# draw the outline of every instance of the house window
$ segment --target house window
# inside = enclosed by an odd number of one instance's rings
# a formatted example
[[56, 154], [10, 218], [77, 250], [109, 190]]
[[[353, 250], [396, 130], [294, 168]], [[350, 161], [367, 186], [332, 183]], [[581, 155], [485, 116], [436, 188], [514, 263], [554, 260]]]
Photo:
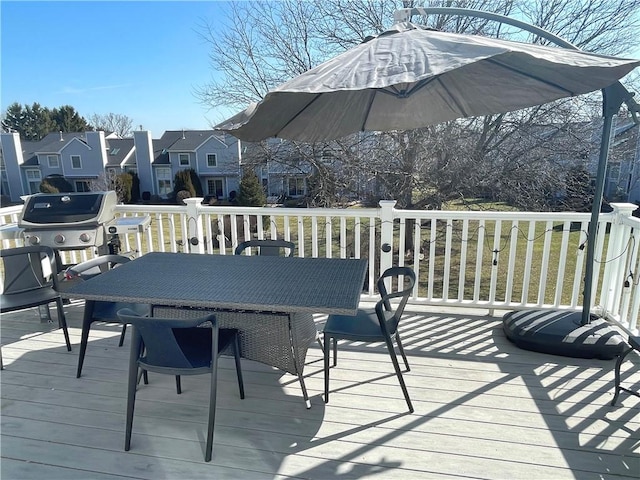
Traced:
[[288, 195], [292, 197], [297, 197], [305, 195], [305, 177], [293, 177], [288, 179]]
[[207, 154], [207, 166], [210, 167], [216, 167], [217, 165], [217, 155], [214, 153], [211, 153]]
[[219, 178], [213, 178], [207, 180], [207, 191], [209, 195], [212, 195], [219, 199], [225, 198], [224, 197], [223, 180]]
[[182, 166], [189, 166], [190, 164], [189, 154], [187, 153], [179, 153], [178, 155], [179, 161], [179, 165]]
[[47, 159], [48, 167], [51, 168], [59, 168], [59, 159], [57, 155], [47, 155]]
[[83, 181], [75, 181], [74, 183], [76, 192], [89, 192], [90, 190], [90, 186], [88, 181], [81, 180]]
[[34, 194], [39, 192], [39, 188], [41, 181], [41, 172], [36, 169], [27, 169], [25, 173], [30, 194]]
[[171, 168], [157, 168], [156, 171], [157, 182], [159, 195], [167, 195], [172, 192]]
[[71, 155], [71, 165], [72, 169], [82, 169], [82, 164], [80, 155]]

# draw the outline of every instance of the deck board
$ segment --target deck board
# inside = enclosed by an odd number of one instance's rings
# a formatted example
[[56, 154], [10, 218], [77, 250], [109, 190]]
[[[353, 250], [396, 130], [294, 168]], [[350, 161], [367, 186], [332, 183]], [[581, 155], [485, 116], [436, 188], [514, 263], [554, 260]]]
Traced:
[[[255, 362], [243, 361], [246, 400], [239, 400], [232, 359], [221, 359], [213, 462], [202, 461], [209, 385], [205, 377], [184, 377], [182, 395], [176, 395], [172, 377], [150, 374], [150, 384], [139, 387], [131, 451], [123, 452], [128, 343], [121, 349], [117, 345], [121, 327], [114, 324], [96, 324], [92, 330], [82, 378], [75, 379], [82, 309], [81, 302], [65, 306], [74, 352], [66, 352], [63, 335], [53, 324], [41, 323], [36, 311], [3, 314], [1, 334], [5, 370], [1, 372], [2, 479], [54, 478], [111, 480], [117, 478], [155, 479], [162, 478], [278, 479], [381, 478], [387, 479], [438, 478], [528, 479], [533, 478], [574, 479], [637, 479], [640, 475], [640, 399], [622, 394], [617, 407], [610, 407], [614, 362], [566, 358], [518, 350], [503, 336], [500, 320], [475, 311], [438, 313], [424, 308], [409, 312], [401, 331], [412, 370], [404, 376], [416, 410], [409, 414], [384, 346], [341, 343], [337, 368], [332, 368], [330, 403], [323, 404], [322, 353], [316, 344], [310, 349], [304, 374], [313, 408], [305, 409], [296, 377]], [[634, 357], [635, 368], [628, 380], [640, 387], [639, 358]]]

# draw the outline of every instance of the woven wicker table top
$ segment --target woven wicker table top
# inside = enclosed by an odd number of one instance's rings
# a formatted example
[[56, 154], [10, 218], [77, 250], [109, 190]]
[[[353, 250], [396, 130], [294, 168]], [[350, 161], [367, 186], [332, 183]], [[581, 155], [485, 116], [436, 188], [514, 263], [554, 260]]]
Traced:
[[354, 315], [357, 309], [367, 268], [367, 261], [363, 259], [337, 259], [261, 256], [192, 254], [153, 252], [85, 281], [73, 285], [60, 294], [65, 297], [104, 301], [113, 301], [202, 308], [287, 312], [303, 312]]

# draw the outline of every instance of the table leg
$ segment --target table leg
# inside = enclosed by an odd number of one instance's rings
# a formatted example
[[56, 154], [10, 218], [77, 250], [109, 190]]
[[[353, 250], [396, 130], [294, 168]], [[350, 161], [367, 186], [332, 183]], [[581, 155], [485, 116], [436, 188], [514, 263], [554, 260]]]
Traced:
[[293, 360], [298, 378], [300, 383], [303, 396], [307, 410], [311, 408], [311, 404], [306, 387], [303, 376], [303, 369], [304, 365], [299, 365], [297, 348], [295, 339], [293, 337], [292, 323], [291, 314], [288, 314], [289, 332], [289, 337], [291, 349]]

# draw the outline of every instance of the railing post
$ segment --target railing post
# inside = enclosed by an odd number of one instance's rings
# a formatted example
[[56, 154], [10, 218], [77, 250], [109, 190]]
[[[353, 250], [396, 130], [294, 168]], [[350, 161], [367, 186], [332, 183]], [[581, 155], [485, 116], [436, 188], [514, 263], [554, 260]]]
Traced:
[[203, 198], [193, 197], [191, 198], [183, 199], [187, 206], [187, 211], [188, 245], [189, 253], [204, 253], [204, 238], [202, 218], [198, 208], [202, 205]]
[[380, 210], [381, 231], [380, 246], [380, 274], [393, 265], [393, 238], [394, 212], [395, 200], [379, 200]]
[[617, 307], [623, 291], [622, 287], [624, 283], [624, 270], [629, 256], [628, 247], [625, 245], [626, 237], [625, 233], [630, 229], [623, 224], [622, 219], [631, 217], [634, 210], [637, 209], [637, 205], [630, 203], [612, 203], [609, 205], [613, 208], [611, 224], [609, 232], [609, 238], [601, 291], [601, 303], [604, 311], [614, 314], [618, 313], [611, 310], [618, 308]]

